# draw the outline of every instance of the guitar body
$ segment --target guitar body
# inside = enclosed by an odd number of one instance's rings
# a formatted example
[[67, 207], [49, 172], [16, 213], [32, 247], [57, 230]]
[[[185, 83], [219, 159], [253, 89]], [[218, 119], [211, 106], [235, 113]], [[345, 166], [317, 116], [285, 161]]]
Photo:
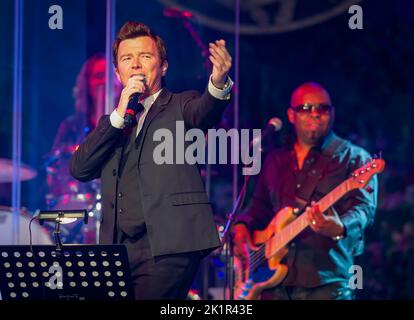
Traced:
[[[272, 244], [269, 241], [274, 235], [282, 230], [296, 218], [291, 207], [286, 207], [277, 212], [275, 216], [269, 224], [264, 230], [253, 232], [253, 239], [254, 246], [261, 246], [261, 249], [255, 248], [249, 248], [249, 256], [253, 257], [244, 263], [235, 256], [235, 300], [257, 300], [263, 290], [273, 288], [279, 285], [285, 278], [288, 272], [288, 267], [280, 262], [288, 252], [287, 247], [283, 247], [268, 259], [263, 259], [261, 263], [257, 263], [259, 257], [262, 257], [268, 250], [268, 246]], [[259, 251], [264, 249], [264, 253]]]

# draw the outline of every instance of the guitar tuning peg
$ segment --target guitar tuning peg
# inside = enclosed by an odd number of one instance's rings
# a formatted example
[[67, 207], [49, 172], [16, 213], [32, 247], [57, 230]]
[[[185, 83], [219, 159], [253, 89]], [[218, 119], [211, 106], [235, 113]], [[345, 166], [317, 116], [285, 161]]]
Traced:
[[380, 159], [382, 159], [382, 151], [380, 151], [379, 156]]
[[375, 161], [375, 159], [378, 159], [378, 155], [376, 154], [375, 153], [373, 157]]

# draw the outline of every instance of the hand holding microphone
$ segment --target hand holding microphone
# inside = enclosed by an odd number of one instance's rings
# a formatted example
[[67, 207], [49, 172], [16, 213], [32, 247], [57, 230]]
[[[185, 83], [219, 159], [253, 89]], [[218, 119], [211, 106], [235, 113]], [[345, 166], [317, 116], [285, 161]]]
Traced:
[[116, 111], [119, 115], [125, 119], [125, 125], [129, 125], [131, 123], [137, 112], [137, 107], [140, 96], [146, 89], [145, 76], [142, 74], [137, 74], [128, 79], [127, 84], [122, 90], [120, 100]]

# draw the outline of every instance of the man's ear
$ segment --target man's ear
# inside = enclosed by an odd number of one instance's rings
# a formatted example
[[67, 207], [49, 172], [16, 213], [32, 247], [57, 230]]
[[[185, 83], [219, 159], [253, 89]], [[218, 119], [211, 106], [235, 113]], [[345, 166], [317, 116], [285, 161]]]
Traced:
[[120, 83], [121, 82], [122, 83], [119, 72], [117, 66], [115, 69], [115, 73]]
[[287, 111], [287, 116], [290, 123], [293, 124], [295, 123], [295, 112], [292, 108], [288, 108]]
[[161, 67], [162, 71], [162, 76], [165, 76], [166, 73], [168, 68], [168, 61], [166, 60], [164, 60]]

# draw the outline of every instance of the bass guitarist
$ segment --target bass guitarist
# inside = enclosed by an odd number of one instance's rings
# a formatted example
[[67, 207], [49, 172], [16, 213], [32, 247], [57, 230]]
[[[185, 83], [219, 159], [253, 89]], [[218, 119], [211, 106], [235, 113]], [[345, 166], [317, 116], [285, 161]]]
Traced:
[[377, 202], [377, 178], [373, 177], [369, 182], [367, 189], [355, 189], [348, 193], [323, 213], [313, 204], [349, 177], [354, 170], [362, 166], [370, 159], [370, 155], [363, 149], [337, 136], [332, 130], [335, 114], [328, 92], [319, 84], [310, 81], [300, 86], [293, 92], [287, 114], [289, 122], [293, 125], [296, 136], [295, 142], [291, 145], [271, 152], [266, 159], [255, 189], [252, 199], [246, 211], [237, 218], [233, 228], [234, 236], [234, 253], [237, 259], [247, 265], [256, 263], [248, 257], [248, 249], [256, 248], [252, 241], [252, 231], [263, 230], [274, 217], [276, 212], [290, 212], [282, 209], [286, 207], [299, 208], [307, 217], [310, 226], [289, 243], [287, 252], [282, 261], [288, 270], [277, 286], [262, 291], [258, 298], [265, 299], [319, 300], [346, 299], [354, 299], [354, 291], [349, 281], [353, 274], [354, 256], [360, 255], [364, 248], [364, 229], [373, 223]]

